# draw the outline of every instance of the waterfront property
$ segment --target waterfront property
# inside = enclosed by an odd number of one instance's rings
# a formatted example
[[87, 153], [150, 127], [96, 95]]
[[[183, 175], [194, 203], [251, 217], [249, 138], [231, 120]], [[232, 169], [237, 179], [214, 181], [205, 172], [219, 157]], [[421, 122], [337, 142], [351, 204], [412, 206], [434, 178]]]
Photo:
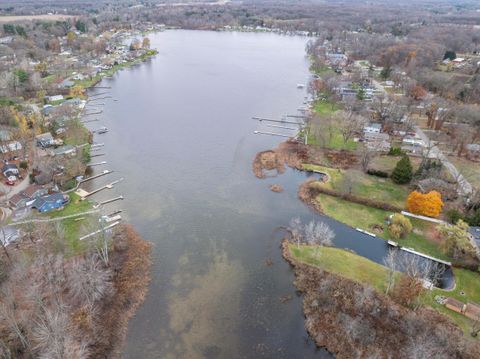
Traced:
[[52, 211], [61, 208], [68, 203], [69, 197], [61, 193], [56, 193], [38, 198], [31, 204], [32, 208], [36, 208], [40, 213], [44, 213]]

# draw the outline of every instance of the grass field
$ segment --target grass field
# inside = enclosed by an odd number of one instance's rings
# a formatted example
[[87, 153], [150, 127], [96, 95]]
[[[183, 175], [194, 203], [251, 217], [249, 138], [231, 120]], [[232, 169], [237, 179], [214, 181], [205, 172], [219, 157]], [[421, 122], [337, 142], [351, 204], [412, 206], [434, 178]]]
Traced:
[[[370, 163], [369, 167], [376, 170], [380, 170], [391, 174], [399, 160], [403, 157], [399, 156], [395, 156], [381, 155], [373, 158]], [[410, 161], [412, 165], [413, 171], [414, 173], [419, 167], [422, 159], [418, 157], [410, 157]]]
[[420, 252], [442, 259], [448, 260], [448, 257], [441, 251], [436, 243], [427, 239], [426, 236], [432, 228], [432, 224], [419, 220], [411, 220], [414, 229], [412, 233], [401, 239], [396, 239], [390, 234], [386, 220], [393, 212], [390, 212], [351, 202], [324, 194], [319, 194], [316, 199], [320, 204], [322, 209], [325, 214], [343, 223], [355, 228], [360, 228], [372, 232], [372, 227], [376, 225], [383, 227], [383, 232], [378, 235], [384, 239], [390, 239], [398, 242], [403, 246], [410, 247]]
[[324, 184], [326, 187], [336, 190], [342, 190], [344, 179], [347, 173], [351, 182], [352, 194], [362, 197], [390, 203], [402, 208], [404, 207], [409, 193], [408, 187], [395, 184], [391, 180], [368, 175], [361, 171], [351, 169], [347, 171], [320, 166], [305, 164], [302, 166], [307, 170], [318, 171], [326, 173], [330, 176], [330, 181]]
[[[328, 247], [320, 247], [316, 250], [314, 247], [303, 245], [298, 248], [293, 244], [289, 244], [289, 250], [293, 257], [300, 262], [312, 265], [317, 266], [327, 271], [361, 283], [370, 285], [379, 292], [384, 293], [387, 275], [388, 271], [385, 267], [353, 253], [341, 249]], [[473, 323], [471, 320], [437, 303], [434, 299], [436, 295], [455, 298], [465, 303], [469, 301], [480, 303], [480, 274], [462, 269], [454, 269], [456, 284], [456, 288], [452, 291], [445, 291], [440, 289], [436, 289], [426, 292], [424, 298], [424, 304], [433, 308], [445, 315], [458, 325], [464, 332], [466, 336], [470, 337], [469, 333]], [[466, 295], [461, 295], [462, 291]]]
[[464, 158], [460, 158], [456, 156], [449, 156], [449, 159], [462, 174], [470, 183], [474, 187], [478, 190], [480, 190], [480, 163], [471, 161]]

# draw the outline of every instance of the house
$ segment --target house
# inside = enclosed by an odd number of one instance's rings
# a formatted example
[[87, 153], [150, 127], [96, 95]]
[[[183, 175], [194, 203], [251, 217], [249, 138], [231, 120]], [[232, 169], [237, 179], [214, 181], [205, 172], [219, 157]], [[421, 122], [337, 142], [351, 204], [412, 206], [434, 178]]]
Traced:
[[410, 136], [406, 136], [402, 141], [402, 145], [424, 147], [425, 145], [424, 141], [418, 137]]
[[53, 102], [60, 101], [64, 99], [63, 95], [56, 95], [52, 96], [48, 96], [47, 99], [49, 102]]
[[16, 141], [12, 141], [8, 143], [0, 146], [0, 152], [3, 154], [5, 154], [22, 150], [22, 146], [20, 142]]
[[380, 133], [382, 128], [382, 125], [379, 123], [369, 123], [369, 124], [365, 126], [363, 130], [364, 134], [371, 133]]
[[74, 82], [68, 79], [66, 79], [62, 81], [58, 86], [58, 88], [62, 89], [69, 88], [74, 86]]
[[46, 132], [35, 137], [37, 146], [44, 148], [54, 145], [54, 139], [51, 133], [50, 132]]
[[72, 156], [76, 154], [76, 149], [74, 146], [70, 145], [65, 145], [52, 150], [51, 151], [51, 155], [54, 156], [64, 156], [68, 155]]
[[27, 206], [27, 204], [30, 200], [31, 199], [25, 196], [21, 193], [18, 193], [14, 195], [9, 199], [9, 203], [12, 208], [22, 208]]
[[445, 306], [449, 309], [461, 314], [465, 313], [466, 305], [462, 302], [453, 298], [449, 297], [450, 298], [447, 298], [445, 302]]
[[390, 136], [386, 133], [366, 132], [364, 135], [364, 140], [366, 141], [366, 145], [368, 148], [376, 151], [387, 152], [390, 150], [391, 146], [390, 140]]
[[16, 178], [19, 174], [19, 170], [18, 168], [15, 164], [11, 164], [7, 163], [3, 166], [2, 171], [3, 175], [7, 178], [11, 176], [15, 176]]
[[45, 213], [49, 212], [53, 210], [62, 208], [66, 204], [70, 201], [68, 196], [61, 193], [56, 193], [38, 198], [32, 203], [32, 208], [36, 208], [40, 213]]

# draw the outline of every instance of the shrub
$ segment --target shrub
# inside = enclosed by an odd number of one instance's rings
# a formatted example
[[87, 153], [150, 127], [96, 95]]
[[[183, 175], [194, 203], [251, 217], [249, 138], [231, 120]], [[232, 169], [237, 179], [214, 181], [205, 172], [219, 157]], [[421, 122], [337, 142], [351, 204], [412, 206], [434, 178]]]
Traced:
[[19, 167], [22, 169], [27, 169], [28, 167], [28, 162], [26, 161], [22, 161], [19, 163]]
[[440, 214], [443, 207], [442, 199], [440, 193], [436, 191], [431, 191], [427, 194], [423, 194], [417, 191], [412, 191], [407, 199], [407, 210], [413, 213], [430, 217], [438, 217]]
[[446, 215], [448, 219], [449, 222], [453, 224], [457, 223], [459, 219], [464, 219], [464, 217], [462, 213], [459, 210], [455, 209], [449, 209], [446, 213]]
[[391, 147], [388, 153], [388, 155], [393, 156], [398, 156], [405, 155], [405, 152], [399, 147]]
[[372, 169], [368, 169], [367, 172], [367, 174], [383, 178], [388, 178], [389, 176], [390, 175], [386, 172], [381, 170]]
[[393, 237], [397, 239], [405, 237], [408, 234], [413, 230], [413, 227], [410, 220], [408, 218], [401, 214], [395, 214], [392, 218], [390, 224], [389, 229]]
[[406, 184], [410, 182], [413, 176], [413, 172], [409, 157], [408, 156], [404, 156], [398, 162], [395, 168], [392, 173], [391, 177], [394, 182], [398, 184]]

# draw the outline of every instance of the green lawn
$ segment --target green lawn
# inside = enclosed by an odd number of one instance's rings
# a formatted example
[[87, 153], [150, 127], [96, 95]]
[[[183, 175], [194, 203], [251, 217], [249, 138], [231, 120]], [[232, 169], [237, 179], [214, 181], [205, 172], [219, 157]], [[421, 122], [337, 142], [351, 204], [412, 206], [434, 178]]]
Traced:
[[398, 240], [392, 237], [389, 231], [386, 223], [386, 219], [392, 212], [385, 211], [360, 204], [354, 203], [338, 198], [324, 194], [319, 194], [316, 199], [320, 204], [323, 211], [326, 215], [335, 219], [352, 227], [366, 230], [372, 232], [373, 225], [379, 225], [383, 227], [383, 232], [378, 234], [383, 239], [390, 239], [398, 242], [403, 246], [410, 247], [420, 252], [442, 259], [448, 260], [448, 257], [440, 251], [437, 244], [425, 238], [424, 234], [431, 228], [431, 224], [418, 220], [412, 220], [414, 231], [404, 238]]
[[[373, 158], [370, 163], [369, 168], [386, 172], [390, 174], [394, 169], [399, 160], [403, 157], [401, 156], [397, 156], [381, 155]], [[422, 159], [418, 157], [410, 157], [410, 161], [413, 168], [414, 173], [419, 167]]]
[[406, 200], [410, 191], [407, 186], [398, 185], [389, 179], [380, 178], [366, 174], [364, 172], [357, 170], [348, 170], [348, 171], [320, 166], [305, 164], [302, 167], [307, 170], [324, 172], [330, 176], [330, 181], [324, 184], [326, 187], [336, 190], [341, 190], [343, 185], [342, 183], [346, 173], [349, 173], [349, 177], [352, 182], [352, 194], [361, 197], [363, 197], [389, 203], [402, 208], [405, 206]]
[[323, 268], [326, 271], [337, 274], [352, 280], [362, 283], [366, 283], [372, 286], [377, 290], [381, 292], [385, 292], [385, 284], [388, 273], [386, 268], [374, 262], [350, 252], [338, 248], [328, 247], [317, 247], [302, 245], [298, 247], [294, 244], [290, 244], [289, 249], [294, 258], [298, 261]]
[[[388, 273], [387, 269], [383, 266], [350, 252], [341, 249], [328, 247], [319, 247], [316, 256], [314, 247], [302, 245], [298, 248], [295, 244], [290, 244], [289, 247], [290, 252], [295, 259], [304, 263], [317, 266], [327, 271], [361, 283], [370, 285], [379, 292], [385, 293], [385, 284]], [[424, 303], [450, 318], [454, 322], [463, 330], [466, 336], [470, 337], [469, 333], [472, 325], [472, 321], [464, 316], [452, 311], [437, 303], [434, 299], [436, 295], [455, 298], [465, 303], [469, 301], [480, 303], [480, 274], [462, 269], [454, 269], [456, 284], [456, 288], [452, 291], [446, 291], [439, 289], [435, 289], [431, 291], [427, 291], [424, 298]], [[461, 290], [465, 292], [465, 296], [460, 294]]]
[[[82, 226], [85, 225], [86, 221], [91, 215], [86, 215], [67, 219], [65, 219], [60, 222], [65, 232], [66, 249], [68, 255], [77, 255], [86, 249], [86, 242], [79, 241], [80, 234]], [[69, 193], [70, 201], [62, 211], [56, 211], [46, 214], [51, 218], [57, 218], [77, 214], [91, 210], [92, 210], [92, 203], [89, 201], [80, 201], [80, 197], [74, 193]]]

